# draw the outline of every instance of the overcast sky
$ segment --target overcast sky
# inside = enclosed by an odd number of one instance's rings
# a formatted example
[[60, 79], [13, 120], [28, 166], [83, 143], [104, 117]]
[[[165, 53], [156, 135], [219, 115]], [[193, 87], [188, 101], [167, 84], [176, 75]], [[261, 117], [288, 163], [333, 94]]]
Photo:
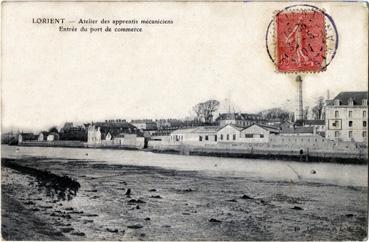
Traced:
[[[79, 2], [49, 3], [4, 3], [3, 24], [2, 123], [4, 128], [41, 130], [54, 124], [59, 125], [66, 121], [95, 121], [113, 118], [183, 118], [190, 115], [191, 107], [197, 103], [212, 98], [222, 101], [229, 96], [237, 109], [246, 112], [255, 112], [266, 108], [283, 105], [292, 109], [296, 94], [295, 76], [277, 73], [266, 52], [264, 40], [267, 26], [274, 12], [293, 3], [181, 3], [132, 3], [127, 2], [83, 3]], [[340, 40], [337, 54], [326, 72], [303, 75], [305, 104], [309, 106], [316, 97], [326, 95], [328, 88], [333, 96], [341, 91], [367, 91], [368, 69], [367, 55], [368, 51], [368, 14], [364, 4], [354, 3], [313, 3], [319, 7], [324, 8], [333, 18], [337, 26]], [[143, 33], [60, 33], [57, 26], [32, 24], [32, 17], [59, 17], [78, 22], [79, 18], [108, 19], [170, 19], [175, 22], [171, 25], [145, 25]]]

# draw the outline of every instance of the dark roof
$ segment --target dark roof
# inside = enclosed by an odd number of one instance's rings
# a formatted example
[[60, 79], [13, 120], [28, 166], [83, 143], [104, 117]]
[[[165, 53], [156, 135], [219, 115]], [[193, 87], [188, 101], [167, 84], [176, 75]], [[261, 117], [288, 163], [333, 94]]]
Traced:
[[40, 134], [43, 134], [44, 138], [45, 137], [50, 133], [46, 131], [41, 131]]
[[112, 137], [112, 138], [117, 136], [123, 133], [128, 134], [135, 134], [142, 137], [142, 133], [137, 129], [137, 127], [129, 123], [125, 122], [96, 122], [98, 123], [94, 123], [95, 127], [100, 127], [101, 135], [102, 139], [105, 139], [106, 136], [109, 132]]
[[330, 100], [327, 103], [327, 105], [334, 105], [334, 101], [335, 100], [340, 100], [340, 105], [347, 105], [349, 104], [349, 100], [352, 99], [354, 105], [362, 105], [362, 100], [364, 99], [368, 99], [368, 92], [362, 91], [355, 91], [353, 92], [341, 92], [334, 98], [334, 100]]
[[222, 113], [221, 115], [220, 113], [216, 120], [218, 121], [221, 120], [261, 120], [262, 118], [262, 116], [257, 114], [241, 113]]
[[21, 135], [23, 139], [31, 139], [35, 138], [35, 135], [32, 133], [22, 133], [24, 132], [20, 133], [20, 135]]
[[280, 131], [277, 127], [265, 125], [263, 124], [253, 124], [256, 125], [267, 130], [268, 131], [276, 133], [279, 133]]
[[313, 127], [297, 127], [293, 128], [286, 128], [281, 130], [281, 133], [287, 134], [291, 133], [289, 134], [296, 133], [313, 133]]
[[325, 120], [304, 120], [303, 123], [304, 121], [304, 125], [325, 125]]

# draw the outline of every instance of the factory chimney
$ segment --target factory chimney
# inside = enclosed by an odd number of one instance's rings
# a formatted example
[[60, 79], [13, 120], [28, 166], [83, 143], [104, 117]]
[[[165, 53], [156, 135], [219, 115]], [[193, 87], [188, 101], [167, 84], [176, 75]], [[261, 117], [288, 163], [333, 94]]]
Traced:
[[303, 120], [303, 101], [302, 84], [302, 79], [300, 75], [299, 74], [296, 78], [297, 88], [297, 107], [295, 115], [295, 122], [299, 121], [300, 122], [304, 121]]

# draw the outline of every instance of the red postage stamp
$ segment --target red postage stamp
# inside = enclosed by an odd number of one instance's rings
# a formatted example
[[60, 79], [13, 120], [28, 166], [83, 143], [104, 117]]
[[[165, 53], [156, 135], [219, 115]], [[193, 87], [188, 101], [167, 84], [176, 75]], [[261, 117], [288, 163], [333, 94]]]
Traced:
[[279, 72], [317, 72], [322, 70], [326, 63], [326, 43], [325, 20], [324, 12], [319, 11], [284, 11], [277, 14], [275, 19], [276, 27], [276, 66]]

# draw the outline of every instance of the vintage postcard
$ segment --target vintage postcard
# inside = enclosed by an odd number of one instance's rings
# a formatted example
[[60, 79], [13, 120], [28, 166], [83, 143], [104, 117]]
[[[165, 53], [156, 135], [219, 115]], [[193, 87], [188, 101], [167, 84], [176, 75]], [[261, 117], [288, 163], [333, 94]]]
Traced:
[[1, 19], [1, 125], [1, 236], [4, 241], [32, 240], [117, 241], [256, 241], [367, 240], [368, 229], [368, 3], [359, 1], [299, 2], [281, 1], [3, 1]]

